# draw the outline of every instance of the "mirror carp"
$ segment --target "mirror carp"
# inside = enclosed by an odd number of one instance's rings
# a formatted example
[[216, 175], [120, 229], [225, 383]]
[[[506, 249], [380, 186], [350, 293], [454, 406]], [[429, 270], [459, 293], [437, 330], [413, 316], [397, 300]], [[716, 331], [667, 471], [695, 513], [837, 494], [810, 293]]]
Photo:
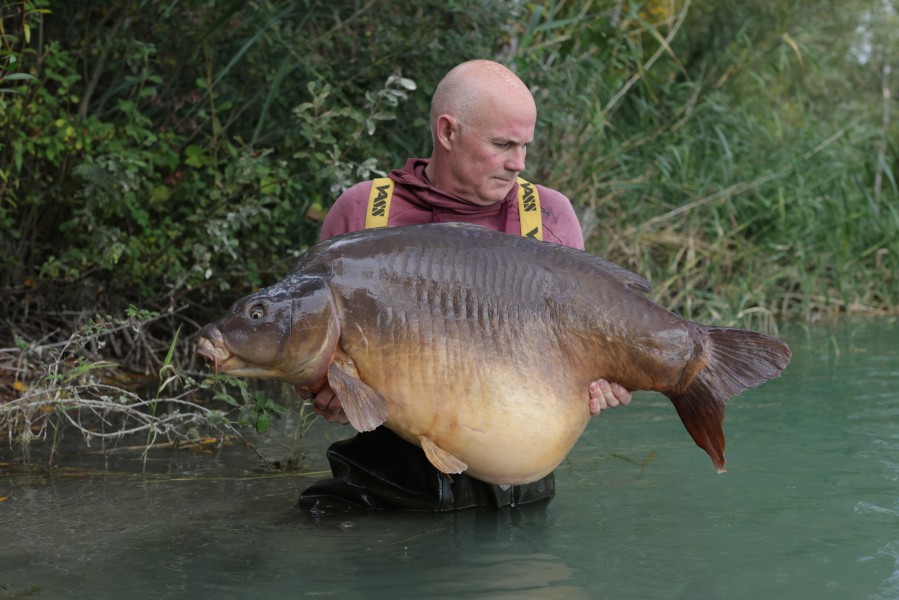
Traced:
[[423, 449], [433, 466], [447, 474], [463, 472], [487, 482], [505, 486], [537, 481], [560, 464], [589, 422], [588, 383], [603, 377], [633, 390], [654, 390], [670, 398], [692, 439], [709, 454], [717, 471], [725, 470], [723, 421], [727, 399], [780, 375], [792, 355], [784, 341], [752, 331], [701, 325], [681, 318], [648, 299], [649, 282], [614, 263], [576, 249], [456, 223], [370, 229], [335, 237], [308, 249], [285, 279], [237, 301], [222, 319], [201, 329], [197, 351], [212, 362], [216, 371], [238, 376], [281, 379], [310, 396], [330, 383], [354, 429], [367, 432], [382, 424]]

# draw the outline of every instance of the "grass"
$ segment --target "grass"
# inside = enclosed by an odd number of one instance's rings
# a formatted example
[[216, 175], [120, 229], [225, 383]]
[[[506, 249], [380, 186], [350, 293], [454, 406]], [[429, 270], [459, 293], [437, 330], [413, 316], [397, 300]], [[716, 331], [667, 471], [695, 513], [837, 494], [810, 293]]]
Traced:
[[[872, 64], [851, 64], [852, 33], [833, 39], [834, 20], [849, 22], [867, 8], [860, 5], [826, 21], [813, 16], [811, 4], [794, 3], [789, 11], [755, 12], [755, 5], [742, 8], [747, 14], [731, 14], [705, 2], [648, 2], [639, 12], [623, 13], [615, 29], [598, 4], [585, 8], [555, 1], [527, 37], [535, 47], [554, 49], [516, 56], [527, 81], [536, 80], [541, 117], [530, 165], [532, 179], [547, 182], [570, 196], [579, 210], [590, 248], [648, 278], [655, 288], [654, 300], [691, 319], [777, 331], [778, 321], [830, 318], [847, 313], [896, 314], [899, 295], [899, 193], [894, 176], [899, 128], [890, 118], [888, 70], [880, 66], [898, 58], [888, 50], [899, 46], [895, 29], [875, 30], [885, 50]], [[547, 24], [565, 21], [567, 27], [557, 32]], [[708, 19], [710, 36], [701, 34]]]

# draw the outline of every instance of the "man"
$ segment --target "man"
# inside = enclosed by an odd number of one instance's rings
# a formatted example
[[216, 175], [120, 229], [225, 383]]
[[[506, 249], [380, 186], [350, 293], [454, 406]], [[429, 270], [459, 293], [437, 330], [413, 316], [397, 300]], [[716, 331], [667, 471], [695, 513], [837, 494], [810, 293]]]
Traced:
[[[468, 222], [515, 235], [523, 234], [519, 205], [519, 173], [524, 170], [527, 147], [533, 140], [537, 109], [530, 91], [514, 73], [496, 62], [479, 60], [459, 64], [444, 77], [433, 95], [430, 118], [434, 148], [430, 159], [409, 159], [404, 167], [389, 173], [394, 185], [385, 222], [389, 226], [458, 221]], [[447, 477], [430, 465], [422, 450], [382, 427], [333, 445], [327, 453], [334, 477], [314, 485], [301, 494], [300, 505], [307, 507], [348, 504], [372, 508], [396, 508], [418, 510], [450, 510], [480, 506], [502, 507], [552, 498], [554, 491], [554, 476], [505, 490], [463, 475]], [[543, 240], [582, 249], [584, 245], [581, 229], [569, 200], [558, 191], [535, 185], [540, 205], [540, 222]], [[321, 240], [365, 228], [373, 182], [357, 184], [340, 196], [328, 214], [322, 227]], [[606, 408], [629, 403], [632, 395], [622, 386], [601, 380], [591, 383], [585, 397], [594, 416]], [[327, 385], [313, 400], [314, 410], [331, 422], [348, 423], [337, 398]]]

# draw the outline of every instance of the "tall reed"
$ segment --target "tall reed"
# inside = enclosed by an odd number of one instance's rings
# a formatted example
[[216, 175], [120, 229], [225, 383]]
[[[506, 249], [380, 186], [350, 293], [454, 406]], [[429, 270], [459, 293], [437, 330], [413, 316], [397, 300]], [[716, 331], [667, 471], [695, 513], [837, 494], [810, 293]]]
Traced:
[[[899, 198], [895, 178], [897, 125], [889, 119], [889, 88], [883, 66], [898, 58], [899, 28], [879, 27], [869, 32], [881, 42], [864, 65], [853, 52], [856, 27], [868, 10], [860, 4], [821, 19], [810, 2], [793, 2], [789, 10], [765, 11], [769, 3], [759, 1], [732, 14], [711, 2], [680, 0], [644, 4], [541, 2], [510, 59], [536, 88], [542, 118], [530, 164], [537, 176], [569, 194], [579, 208], [591, 248], [650, 278], [659, 301], [690, 317], [773, 329], [786, 318], [813, 319], [845, 313], [879, 314], [896, 310], [899, 293]], [[832, 42], [835, 21], [844, 27], [839, 43]]]

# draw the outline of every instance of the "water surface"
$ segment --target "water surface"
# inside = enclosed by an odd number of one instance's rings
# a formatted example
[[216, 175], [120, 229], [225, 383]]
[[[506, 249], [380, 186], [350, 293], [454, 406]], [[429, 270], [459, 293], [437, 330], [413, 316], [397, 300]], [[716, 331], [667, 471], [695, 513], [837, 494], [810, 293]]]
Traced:
[[[636, 394], [633, 404], [596, 417], [557, 473], [557, 496], [549, 505], [441, 514], [375, 513], [312, 515], [295, 508], [298, 492], [314, 480], [307, 476], [258, 476], [253, 453], [230, 447], [213, 456], [155, 451], [143, 476], [138, 457], [54, 475], [0, 474], [0, 594], [4, 598], [355, 598], [477, 598], [742, 599], [891, 599], [899, 597], [899, 324], [893, 318], [783, 331], [795, 354], [783, 377], [730, 401], [726, 421], [728, 472], [717, 476], [707, 456], [692, 443], [667, 399], [655, 394]], [[325, 469], [324, 447], [350, 430], [319, 422], [301, 442], [308, 470]]]

